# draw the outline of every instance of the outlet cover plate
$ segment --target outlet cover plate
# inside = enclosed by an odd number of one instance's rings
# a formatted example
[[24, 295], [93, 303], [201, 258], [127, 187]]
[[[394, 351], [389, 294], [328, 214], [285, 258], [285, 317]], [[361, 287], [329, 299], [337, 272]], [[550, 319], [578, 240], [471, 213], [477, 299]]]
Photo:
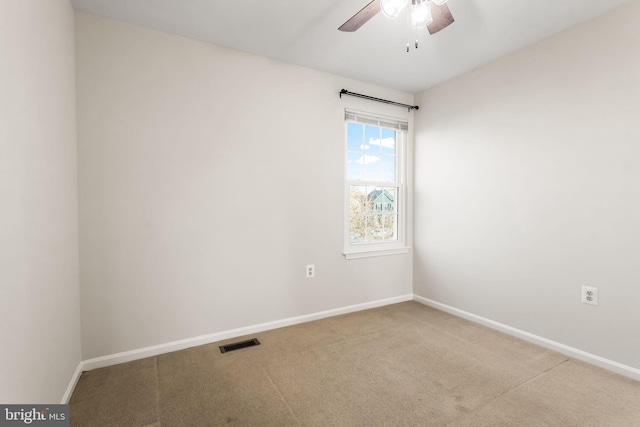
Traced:
[[582, 303], [587, 304], [598, 306], [598, 288], [585, 286], [582, 286], [581, 299]]
[[314, 278], [315, 276], [315, 265], [311, 264], [313, 265], [306, 265], [306, 278]]

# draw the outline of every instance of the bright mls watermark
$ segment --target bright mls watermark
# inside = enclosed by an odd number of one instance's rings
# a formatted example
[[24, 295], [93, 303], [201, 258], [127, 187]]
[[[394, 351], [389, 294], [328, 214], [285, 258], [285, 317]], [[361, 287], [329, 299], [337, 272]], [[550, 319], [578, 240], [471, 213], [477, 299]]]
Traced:
[[69, 405], [58, 404], [48, 405], [0, 405], [0, 427], [11, 426], [22, 426], [27, 425], [47, 427], [69, 427]]

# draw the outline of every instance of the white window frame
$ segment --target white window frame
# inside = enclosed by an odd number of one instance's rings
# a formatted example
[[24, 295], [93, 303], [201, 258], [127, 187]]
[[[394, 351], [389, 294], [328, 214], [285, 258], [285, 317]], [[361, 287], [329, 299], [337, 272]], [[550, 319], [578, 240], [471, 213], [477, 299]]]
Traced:
[[[408, 253], [409, 249], [406, 244], [407, 198], [407, 150], [409, 133], [407, 120], [347, 109], [345, 113], [344, 136], [344, 149], [343, 154], [345, 191], [344, 208], [344, 249], [343, 253], [346, 259], [353, 259], [369, 257], [402, 254]], [[348, 122], [372, 125], [396, 131], [396, 182], [353, 180], [348, 179]], [[396, 187], [397, 231], [397, 240], [365, 243], [350, 243], [350, 186]]]

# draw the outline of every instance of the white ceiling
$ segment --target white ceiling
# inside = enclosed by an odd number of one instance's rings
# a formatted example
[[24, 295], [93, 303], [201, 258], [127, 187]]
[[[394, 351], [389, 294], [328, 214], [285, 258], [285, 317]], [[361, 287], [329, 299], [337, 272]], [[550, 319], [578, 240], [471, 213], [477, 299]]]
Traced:
[[406, 53], [408, 35], [406, 18], [402, 16], [393, 22], [379, 13], [355, 33], [346, 33], [336, 30], [340, 25], [366, 5], [368, 0], [71, 0], [76, 9], [134, 24], [192, 38], [235, 49], [412, 93], [418, 92], [582, 22], [587, 21], [633, 0], [448, 0], [448, 5], [457, 22], [432, 37], [424, 29], [419, 35], [419, 48]]

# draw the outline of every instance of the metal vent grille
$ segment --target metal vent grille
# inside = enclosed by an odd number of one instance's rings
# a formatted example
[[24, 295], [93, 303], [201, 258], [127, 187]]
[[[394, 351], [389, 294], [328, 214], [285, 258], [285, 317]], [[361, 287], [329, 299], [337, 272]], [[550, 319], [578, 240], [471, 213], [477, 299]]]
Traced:
[[250, 340], [233, 343], [221, 346], [219, 346], [221, 353], [224, 353], [241, 349], [258, 345], [260, 345], [260, 343], [257, 338], [256, 340], [255, 338]]

